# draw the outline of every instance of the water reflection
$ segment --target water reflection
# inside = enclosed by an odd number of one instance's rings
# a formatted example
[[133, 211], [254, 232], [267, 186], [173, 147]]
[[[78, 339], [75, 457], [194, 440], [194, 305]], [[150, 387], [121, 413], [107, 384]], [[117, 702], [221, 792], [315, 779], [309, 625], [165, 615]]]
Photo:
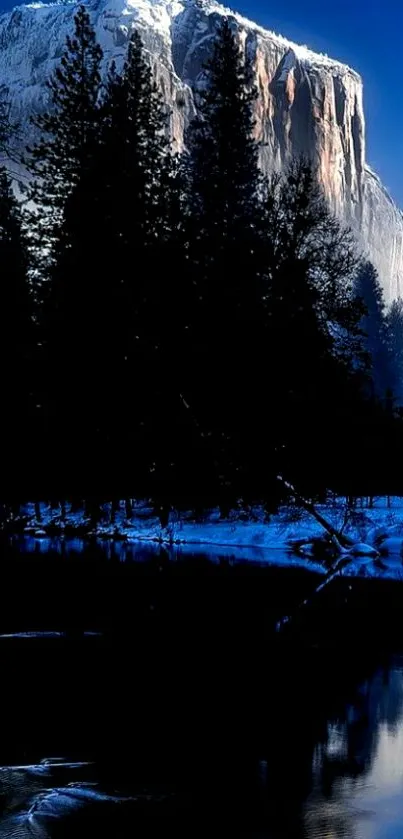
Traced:
[[396, 658], [388, 668], [381, 668], [374, 675], [359, 686], [352, 700], [339, 717], [328, 722], [326, 741], [315, 746], [312, 763], [312, 789], [304, 805], [304, 826], [306, 839], [396, 839], [403, 835], [403, 662]]
[[49, 535], [36, 535], [32, 533], [18, 533], [7, 536], [7, 547], [19, 555], [55, 556], [66, 557], [97, 552], [99, 556], [105, 559], [123, 562], [144, 562], [162, 553], [171, 560], [199, 558], [203, 555], [210, 563], [218, 563], [224, 560], [231, 562], [241, 562], [296, 568], [301, 568], [313, 574], [323, 571], [320, 565], [313, 562], [308, 564], [303, 558], [291, 555], [288, 551], [280, 549], [276, 550], [253, 546], [218, 545], [199, 546], [195, 544], [161, 544], [158, 540], [154, 541], [127, 540], [110, 537], [92, 537]]
[[66, 558], [75, 556], [79, 554], [85, 556], [90, 551], [93, 556], [95, 551], [99, 556], [108, 560], [127, 561], [134, 561], [138, 562], [145, 561], [154, 556], [160, 549], [160, 545], [153, 543], [131, 543], [112, 538], [108, 539], [95, 538], [91, 539], [74, 536], [65, 537], [44, 535], [25, 534], [14, 534], [8, 537], [7, 546], [18, 555], [55, 556]]
[[[185, 575], [168, 576], [167, 569], [181, 572], [181, 549], [108, 540], [83, 551], [83, 540], [22, 536], [13, 541], [14, 553], [30, 554], [24, 565], [24, 587], [18, 563], [3, 563], [3, 601], [1, 657], [3, 727], [0, 752], [0, 837], [58, 837], [110, 835], [114, 839], [135, 835], [210, 836], [271, 839], [403, 839], [403, 657], [381, 655], [368, 642], [360, 652], [330, 650], [306, 653], [274, 642], [271, 634], [280, 610], [288, 608], [291, 594], [297, 604], [302, 598], [303, 572], [267, 569], [256, 576], [224, 553], [195, 554]], [[194, 570], [210, 563], [214, 570], [222, 559], [235, 561], [230, 575], [195, 574]], [[43, 765], [40, 760], [49, 755], [69, 755], [77, 764]], [[80, 561], [53, 562], [53, 556], [80, 557]], [[104, 628], [100, 637], [79, 630]]]
[[[26, 836], [22, 831], [34, 813], [35, 826], [40, 823], [43, 837], [67, 836], [72, 824], [99, 837], [107, 819], [111, 837], [155, 835], [144, 827], [152, 823], [177, 836], [216, 835], [252, 839], [402, 839], [403, 827], [403, 659], [394, 658], [356, 678], [339, 660], [332, 673], [332, 660], [314, 669], [283, 662], [285, 677], [272, 670], [270, 697], [254, 696], [255, 717], [251, 720], [250, 707], [238, 702], [236, 694], [224, 703], [216, 683], [207, 683], [201, 695], [180, 685], [181, 705], [178, 709], [173, 681], [150, 710], [148, 695], [139, 700], [136, 692], [129, 693], [129, 673], [120, 681], [108, 665], [107, 678], [114, 674], [113, 689], [104, 698], [96, 688], [102, 729], [94, 722], [94, 735], [98, 748], [95, 764], [44, 767], [23, 775], [28, 792], [19, 811], [19, 833], [7, 832], [15, 821], [0, 822], [0, 837]], [[81, 717], [78, 698], [74, 721], [77, 745], [86, 741], [90, 720]], [[65, 707], [59, 707], [53, 737], [66, 731]], [[94, 682], [94, 672], [84, 685], [86, 701], [92, 706], [91, 686]], [[8, 785], [21, 784], [21, 769], [6, 776]], [[53, 742], [56, 749], [71, 742], [70, 733], [66, 741]], [[101, 655], [100, 664], [106, 669], [107, 661]], [[122, 675], [121, 660], [116, 669]]]

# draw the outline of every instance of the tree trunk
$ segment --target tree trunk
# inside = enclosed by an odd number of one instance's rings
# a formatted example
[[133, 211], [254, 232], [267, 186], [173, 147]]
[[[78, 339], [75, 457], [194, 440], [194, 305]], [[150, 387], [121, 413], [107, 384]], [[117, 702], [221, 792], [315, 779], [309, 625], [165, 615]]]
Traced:
[[342, 551], [342, 546], [347, 547], [353, 544], [352, 540], [345, 536], [339, 531], [318, 512], [312, 502], [302, 497], [292, 484], [285, 480], [282, 476], [278, 476], [278, 479], [299, 504], [311, 514], [331, 537], [332, 541], [340, 554]]
[[[330, 568], [324, 579], [316, 588], [310, 597], [301, 603], [297, 610], [309, 605], [317, 594], [330, 584], [346, 565], [353, 559], [352, 555], [348, 552], [348, 548], [354, 544], [353, 540], [347, 538], [340, 532], [335, 529], [322, 515], [317, 512], [313, 503], [302, 497], [294, 487], [279, 475], [278, 479], [289, 492], [298, 502], [305, 509], [315, 518], [330, 535], [339, 555]], [[292, 619], [292, 616], [284, 616], [277, 624], [276, 628], [279, 633]], [[344, 547], [341, 545], [344, 541]]]
[[91, 522], [91, 526], [95, 526], [99, 521], [101, 516], [100, 509], [100, 504], [98, 500], [92, 499], [87, 499], [85, 503], [85, 514], [89, 517]]
[[115, 500], [111, 501], [110, 520], [111, 524], [115, 524], [116, 518], [116, 514], [118, 511], [120, 507], [120, 502]]
[[[335, 579], [341, 571], [352, 559], [351, 555], [347, 554], [348, 555], [343, 554], [342, 556], [338, 556], [336, 561], [332, 565], [324, 579], [315, 589], [310, 597], [306, 599], [298, 606], [296, 611], [297, 613], [302, 609], [310, 605], [317, 594], [321, 591]], [[277, 622], [276, 629], [277, 632], [281, 632], [286, 625], [290, 624], [295, 616], [295, 612], [293, 616], [289, 615], [282, 618]]]

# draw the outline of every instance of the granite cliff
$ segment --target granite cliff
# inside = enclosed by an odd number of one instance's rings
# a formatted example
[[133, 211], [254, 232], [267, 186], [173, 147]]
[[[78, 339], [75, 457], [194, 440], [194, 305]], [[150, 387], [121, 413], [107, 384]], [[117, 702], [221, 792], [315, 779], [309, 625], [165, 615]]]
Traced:
[[[177, 149], [182, 147], [184, 126], [194, 112], [193, 91], [203, 79], [203, 64], [208, 56], [220, 20], [224, 14], [230, 18], [243, 48], [253, 60], [259, 94], [256, 103], [255, 132], [262, 145], [261, 161], [264, 169], [282, 168], [293, 155], [308, 155], [317, 165], [327, 198], [338, 215], [355, 229], [361, 246], [378, 267], [387, 302], [403, 293], [403, 215], [366, 162], [362, 79], [356, 72], [343, 64], [290, 42], [210, 0], [93, 0], [87, 4], [104, 54], [105, 69], [114, 57], [119, 67], [124, 58], [131, 29], [136, 26], [140, 31], [158, 82], [171, 109], [171, 132]], [[0, 16], [0, 83], [12, 100], [12, 116], [22, 127], [22, 134], [28, 136], [29, 116], [47, 106], [46, 80], [60, 60], [66, 36], [72, 29], [76, 3], [33, 4]]]

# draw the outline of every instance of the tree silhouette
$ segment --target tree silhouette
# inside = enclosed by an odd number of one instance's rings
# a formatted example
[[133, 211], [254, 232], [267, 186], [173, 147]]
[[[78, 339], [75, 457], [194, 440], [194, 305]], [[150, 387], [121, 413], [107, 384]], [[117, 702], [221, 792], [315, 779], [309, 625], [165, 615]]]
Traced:
[[391, 358], [394, 389], [394, 393], [399, 405], [403, 405], [403, 300], [400, 297], [392, 302], [386, 317], [387, 321], [390, 353]]
[[365, 310], [361, 322], [361, 326], [365, 336], [365, 345], [371, 361], [371, 375], [374, 395], [380, 398], [384, 398], [387, 392], [393, 389], [394, 385], [393, 377], [392, 360], [390, 349], [389, 325], [382, 290], [377, 272], [372, 263], [365, 261], [361, 265], [356, 278], [356, 295], [363, 300]]
[[73, 37], [67, 36], [65, 49], [59, 65], [47, 83], [50, 100], [49, 111], [32, 118], [32, 124], [40, 133], [40, 140], [28, 148], [25, 163], [32, 177], [27, 189], [27, 220], [30, 226], [30, 240], [38, 265], [42, 264], [45, 273], [50, 264], [54, 264], [55, 254], [67, 199], [88, 167], [98, 129], [98, 102], [101, 80], [100, 72], [102, 57], [101, 47], [97, 44], [88, 11], [81, 5], [74, 19], [75, 28]]
[[9, 493], [15, 482], [15, 472], [18, 464], [26, 458], [32, 443], [35, 418], [35, 377], [37, 373], [35, 366], [35, 345], [36, 339], [33, 317], [33, 301], [28, 279], [28, 251], [26, 238], [23, 232], [20, 207], [14, 195], [5, 168], [0, 168], [0, 254], [1, 276], [0, 293], [1, 297], [0, 316], [0, 354], [2, 361], [2, 400], [3, 477]]
[[[259, 261], [259, 209], [261, 178], [258, 166], [258, 146], [253, 137], [253, 103], [256, 95], [251, 67], [242, 49], [229, 19], [224, 19], [218, 30], [210, 61], [205, 65], [203, 82], [196, 94], [198, 115], [190, 126], [186, 138], [188, 154], [185, 160], [187, 187], [188, 276], [193, 290], [193, 303], [188, 321], [187, 344], [187, 367], [183, 372], [183, 393], [205, 433], [205, 447], [215, 472], [215, 479], [224, 503], [224, 496], [236, 498], [240, 491], [240, 485], [251, 481], [256, 462], [252, 444], [256, 417], [260, 416], [261, 387], [259, 381], [263, 359], [264, 333], [264, 272]], [[249, 380], [248, 397], [239, 398], [239, 383]]]

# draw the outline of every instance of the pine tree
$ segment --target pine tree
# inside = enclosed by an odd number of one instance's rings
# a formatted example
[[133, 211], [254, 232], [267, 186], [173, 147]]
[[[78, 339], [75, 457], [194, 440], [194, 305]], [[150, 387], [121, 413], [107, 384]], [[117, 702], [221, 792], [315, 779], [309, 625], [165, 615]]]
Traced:
[[8, 375], [6, 371], [11, 370], [11, 378], [15, 384], [16, 388], [20, 389], [20, 379], [24, 377], [24, 370], [28, 363], [32, 347], [31, 343], [33, 327], [32, 297], [27, 276], [28, 268], [27, 242], [22, 230], [22, 223], [20, 207], [13, 193], [9, 178], [5, 169], [1, 167], [0, 172], [0, 260], [2, 281], [1, 286], [2, 304], [0, 309], [1, 315], [1, 323], [0, 336], [3, 343], [3, 359], [6, 348], [10, 349], [8, 356], [9, 363], [3, 367], [3, 375]]
[[[57, 245], [49, 302], [49, 355], [53, 364], [53, 380], [63, 382], [74, 369], [75, 390], [80, 406], [80, 417], [78, 423], [74, 405], [63, 407], [66, 434], [81, 438], [80, 446], [97, 459], [102, 448], [106, 474], [108, 460], [115, 477], [129, 449], [136, 462], [136, 475], [139, 481], [151, 456], [148, 441], [150, 423], [156, 413], [157, 387], [163, 362], [158, 324], [162, 320], [158, 286], [168, 270], [161, 257], [168, 234], [166, 216], [172, 165], [165, 131], [166, 113], [143, 55], [141, 37], [135, 32], [129, 42], [128, 56], [120, 75], [112, 65], [99, 106], [99, 131], [91, 147], [91, 156], [66, 199]], [[112, 384], [120, 404], [104, 398], [104, 390]], [[57, 404], [63, 403], [63, 386], [57, 398]]]
[[[169, 162], [168, 152], [169, 144], [167, 137], [167, 112], [144, 55], [142, 40], [138, 32], [134, 31], [130, 39], [127, 58], [121, 75], [117, 73], [114, 64], [109, 72], [102, 104], [104, 154], [110, 162], [105, 177], [111, 199], [111, 209], [112, 236], [115, 231], [125, 248], [134, 243], [143, 248], [153, 246], [160, 218], [161, 202], [161, 182], [162, 172]], [[125, 206], [124, 197], [130, 194], [130, 207]]]
[[[267, 382], [271, 400], [270, 433], [281, 456], [279, 468], [310, 491], [309, 482], [318, 489], [328, 479], [332, 462], [337, 465], [336, 451], [343, 450], [341, 431], [359, 393], [363, 363], [362, 340], [359, 322], [362, 310], [353, 293], [353, 282], [357, 261], [352, 235], [333, 217], [326, 203], [312, 167], [303, 160], [298, 160], [281, 176], [274, 176], [269, 182], [265, 199], [265, 243], [268, 274], [267, 308], [269, 321], [269, 342], [267, 356]], [[322, 466], [325, 462], [329, 473], [325, 475]]]
[[190, 158], [190, 169], [191, 185], [194, 201], [193, 211], [212, 226], [222, 230], [226, 238], [233, 234], [238, 219], [242, 224], [247, 211], [253, 219], [253, 210], [260, 179], [258, 168], [258, 146], [253, 137], [254, 124], [252, 110], [257, 93], [254, 87], [252, 68], [247, 58], [242, 56], [241, 49], [228, 19], [224, 19], [218, 31], [214, 42], [213, 55], [204, 67], [205, 79], [196, 94], [198, 114], [191, 125], [186, 137]]
[[[75, 437], [71, 433], [73, 407], [70, 399], [66, 400], [69, 384], [74, 376], [78, 354], [73, 352], [68, 358], [68, 348], [72, 349], [75, 323], [68, 320], [68, 309], [65, 305], [67, 288], [61, 280], [61, 264], [73, 246], [71, 226], [66, 223], [73, 191], [87, 178], [92, 162], [99, 129], [99, 109], [98, 104], [101, 81], [100, 71], [103, 52], [97, 43], [88, 12], [81, 5], [74, 19], [74, 35], [66, 38], [66, 45], [60, 64], [47, 83], [50, 102], [49, 111], [33, 118], [33, 126], [40, 134], [38, 141], [28, 148], [25, 163], [32, 177], [26, 191], [25, 222], [29, 229], [29, 247], [37, 301], [40, 309], [41, 379], [46, 385], [43, 436], [49, 456], [47, 478], [55, 488], [57, 479], [67, 481], [67, 473], [63, 471], [63, 465], [68, 468], [77, 440], [78, 429], [76, 420]], [[76, 206], [75, 226], [84, 228], [86, 221], [83, 208]], [[83, 376], [77, 376], [77, 399], [79, 405], [83, 381]], [[81, 311], [80, 298], [75, 298], [75, 309], [78, 319]], [[76, 260], [71, 284], [78, 278]], [[79, 360], [85, 365], [88, 360], [83, 357]]]
[[401, 407], [403, 404], [403, 301], [401, 297], [393, 301], [387, 314], [387, 321], [392, 369], [394, 384], [394, 391], [397, 402]]
[[385, 398], [388, 391], [393, 390], [394, 386], [388, 320], [382, 290], [376, 270], [370, 261], [363, 261], [357, 274], [355, 288], [357, 297], [362, 299], [365, 307], [365, 312], [362, 318], [361, 325], [365, 338], [365, 346], [371, 360], [371, 373], [374, 395], [380, 398]]
[[[212, 57], [205, 67], [205, 79], [196, 96], [198, 115], [191, 124], [186, 137], [188, 152], [187, 168], [190, 216], [191, 257], [199, 275], [199, 292], [203, 299], [215, 296], [216, 305], [223, 304], [226, 312], [231, 302], [237, 308], [240, 301], [240, 290], [232, 280], [230, 259], [240, 274], [243, 267], [250, 272], [252, 264], [254, 237], [257, 220], [261, 178], [258, 167], [258, 145], [253, 136], [253, 104], [256, 97], [251, 66], [246, 57], [242, 56], [240, 46], [228, 20], [224, 19], [215, 38]], [[218, 289], [216, 285], [217, 275], [226, 264], [226, 277], [221, 275]], [[244, 308], [253, 291], [248, 296], [245, 282], [243, 298]], [[222, 308], [218, 314], [220, 320], [223, 313]]]
[[161, 270], [165, 275], [161, 262], [163, 247], [168, 235], [168, 206], [174, 183], [174, 162], [171, 155], [167, 135], [167, 111], [145, 58], [140, 35], [135, 31], [130, 38], [127, 59], [120, 75], [113, 66], [109, 72], [102, 104], [102, 131], [95, 177], [97, 181], [96, 236], [103, 229], [113, 260], [112, 271], [120, 273], [119, 305], [121, 317], [129, 317], [131, 323], [129, 343], [123, 349], [123, 355], [129, 359], [128, 370], [134, 354], [153, 355], [159, 342], [156, 333], [156, 305]]
[[9, 477], [12, 483], [17, 460], [27, 453], [27, 444], [30, 439], [35, 410], [34, 395], [34, 360], [35, 340], [32, 299], [28, 278], [28, 251], [26, 239], [23, 232], [20, 208], [14, 195], [5, 168], [0, 168], [0, 261], [1, 275], [0, 294], [1, 298], [0, 315], [0, 353], [2, 361], [2, 395], [3, 477], [8, 465], [12, 468]]
[[[184, 412], [180, 396], [180, 387], [172, 387], [184, 347], [181, 338], [184, 323], [181, 317], [187, 290], [181, 282], [180, 264], [183, 258], [182, 185], [177, 159], [173, 156], [167, 136], [167, 109], [152, 77], [139, 34], [134, 32], [129, 44], [128, 55], [121, 76], [111, 67], [102, 104], [103, 123], [100, 173], [97, 178], [101, 215], [104, 219], [105, 237], [114, 263], [107, 272], [115, 284], [112, 299], [116, 307], [115, 368], [120, 370], [123, 390], [131, 379], [136, 381], [137, 406], [135, 422], [131, 416], [128, 438], [136, 440], [138, 460], [143, 459], [143, 471], [148, 473], [149, 489], [163, 496], [168, 486], [174, 492], [176, 464], [175, 442]], [[106, 313], [111, 324], [111, 304]]]
[[[253, 437], [252, 416], [259, 417], [259, 364], [262, 354], [263, 279], [257, 259], [261, 178], [258, 166], [258, 146], [253, 137], [253, 104], [256, 94], [251, 66], [244, 55], [229, 20], [224, 19], [215, 37], [212, 57], [205, 67], [205, 78], [196, 95], [198, 114], [187, 133], [187, 156], [185, 160], [187, 183], [188, 276], [193, 292], [193, 303], [188, 321], [188, 332], [183, 391], [187, 401], [200, 422], [210, 446], [210, 452], [218, 483], [224, 493], [236, 497], [241, 483], [246, 484], [246, 473], [241, 482], [242, 462], [247, 473], [253, 460], [250, 449]], [[248, 378], [256, 410], [239, 393], [240, 383]]]
[[[303, 159], [298, 159], [289, 166], [284, 175], [271, 177], [265, 199], [265, 216], [266, 232], [265, 241], [270, 279], [270, 294], [273, 299], [282, 298], [284, 304], [288, 305], [290, 314], [299, 306], [302, 313], [303, 302], [297, 303], [299, 295], [307, 294], [305, 315], [313, 305], [318, 328], [326, 337], [332, 353], [349, 363], [361, 353], [361, 336], [358, 324], [363, 311], [353, 292], [354, 281], [358, 263], [357, 249], [352, 232], [344, 228], [331, 212], [311, 164]], [[287, 302], [284, 286], [283, 274], [287, 274], [289, 284]], [[297, 265], [297, 275], [304, 276], [304, 281], [293, 276], [293, 264]]]
[[33, 125], [41, 135], [37, 143], [27, 148], [26, 165], [33, 178], [27, 192], [28, 206], [35, 207], [28, 212], [32, 244], [39, 264], [45, 258], [45, 264], [54, 264], [56, 247], [63, 219], [67, 199], [89, 165], [99, 124], [98, 115], [98, 103], [101, 80], [100, 71], [102, 59], [102, 51], [96, 40], [88, 12], [81, 5], [74, 19], [75, 28], [73, 37], [67, 36], [65, 50], [61, 58], [60, 64], [47, 84], [51, 106], [49, 111], [32, 118]]

